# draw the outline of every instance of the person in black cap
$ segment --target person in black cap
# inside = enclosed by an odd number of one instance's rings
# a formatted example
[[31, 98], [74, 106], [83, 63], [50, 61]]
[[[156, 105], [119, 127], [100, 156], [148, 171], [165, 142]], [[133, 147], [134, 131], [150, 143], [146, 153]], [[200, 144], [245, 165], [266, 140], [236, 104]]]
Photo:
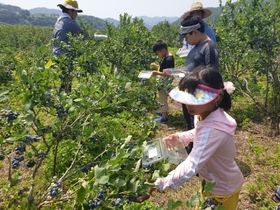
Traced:
[[[181, 34], [179, 40], [185, 39], [187, 43], [188, 43], [194, 46], [189, 53], [186, 59], [185, 70], [189, 72], [199, 66], [204, 66], [208, 67], [213, 66], [218, 69], [219, 58], [218, 51], [215, 44], [205, 32], [204, 21], [198, 16], [188, 16], [181, 22]], [[184, 117], [188, 127], [188, 131], [194, 128], [194, 116], [188, 113], [186, 106], [182, 106]], [[187, 152], [190, 153], [193, 147], [193, 143], [190, 143], [187, 148]]]
[[[198, 16], [187, 16], [181, 23], [180, 29], [181, 33], [178, 41], [184, 39], [190, 44], [194, 46], [190, 51], [187, 56], [185, 65], [184, 69], [185, 73], [190, 72], [199, 66], [211, 67], [209, 66], [215, 67], [215, 69], [218, 69], [219, 57], [217, 47], [205, 32], [204, 23], [202, 19]], [[189, 114], [188, 110], [187, 110], [186, 106], [182, 106], [184, 117], [186, 121], [189, 130], [194, 129], [194, 116]], [[187, 152], [190, 153], [193, 146], [191, 142], [187, 148]]]

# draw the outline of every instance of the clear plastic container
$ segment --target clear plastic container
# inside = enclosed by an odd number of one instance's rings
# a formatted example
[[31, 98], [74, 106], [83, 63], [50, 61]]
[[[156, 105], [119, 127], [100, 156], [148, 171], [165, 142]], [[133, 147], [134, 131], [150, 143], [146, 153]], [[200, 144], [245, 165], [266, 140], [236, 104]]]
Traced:
[[182, 78], [188, 73], [187, 68], [188, 67], [183, 66], [185, 67], [171, 68], [164, 70], [165, 71], [170, 75], [174, 76], [175, 77]]
[[147, 79], [149, 79], [151, 77], [152, 73], [152, 71], [147, 70], [143, 70], [138, 74], [138, 78]]
[[161, 140], [165, 137], [161, 138], [160, 138], [147, 142], [144, 146], [144, 147], [142, 155], [142, 163], [143, 167], [145, 167], [157, 162], [164, 160], [166, 160], [173, 164], [177, 165], [184, 161], [187, 157], [188, 156], [185, 147], [183, 143], [180, 143], [173, 147], [173, 150], [168, 150], [166, 145], [164, 141]]

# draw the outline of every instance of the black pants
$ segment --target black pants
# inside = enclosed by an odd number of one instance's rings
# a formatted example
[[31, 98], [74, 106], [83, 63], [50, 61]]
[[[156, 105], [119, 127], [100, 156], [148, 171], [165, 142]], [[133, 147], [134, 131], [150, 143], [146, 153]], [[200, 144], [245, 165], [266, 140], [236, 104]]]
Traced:
[[[194, 128], [194, 116], [189, 114], [185, 104], [182, 104], [182, 107], [184, 118], [187, 124], [188, 130], [190, 130]], [[190, 154], [191, 151], [193, 147], [193, 142], [190, 142], [188, 146], [186, 148], [188, 154]]]

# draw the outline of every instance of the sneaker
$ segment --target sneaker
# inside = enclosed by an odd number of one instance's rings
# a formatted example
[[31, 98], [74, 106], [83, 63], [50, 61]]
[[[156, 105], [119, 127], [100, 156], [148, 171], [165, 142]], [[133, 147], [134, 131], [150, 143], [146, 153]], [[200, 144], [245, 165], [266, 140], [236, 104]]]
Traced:
[[162, 113], [160, 111], [156, 111], [155, 114], [161, 116], [162, 116]]
[[164, 123], [168, 121], [168, 117], [166, 116], [161, 116], [160, 118], [156, 118], [155, 121], [160, 123]]

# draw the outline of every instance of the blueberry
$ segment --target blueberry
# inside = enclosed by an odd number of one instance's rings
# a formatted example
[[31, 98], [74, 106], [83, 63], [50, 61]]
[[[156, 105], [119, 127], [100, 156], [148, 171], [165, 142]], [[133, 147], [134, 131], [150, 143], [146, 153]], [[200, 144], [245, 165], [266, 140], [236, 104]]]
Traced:
[[93, 142], [97, 142], [99, 140], [94, 137], [90, 137], [90, 141]]
[[31, 168], [36, 164], [36, 162], [29, 160], [28, 162], [27, 160], [26, 167]]
[[133, 196], [129, 196], [128, 199], [128, 200], [133, 202], [137, 200], [137, 198]]
[[5, 156], [4, 155], [0, 153], [0, 160], [4, 160]]
[[57, 185], [59, 188], [62, 184], [62, 180], [58, 180]]
[[57, 195], [57, 191], [51, 191], [51, 195], [52, 197], [56, 197]]
[[112, 200], [114, 201], [111, 201], [111, 205], [114, 206], [116, 206], [116, 201]]
[[19, 196], [24, 194], [24, 190], [19, 190], [18, 193]]
[[85, 173], [88, 173], [91, 169], [91, 167], [90, 166], [86, 166], [82, 168], [81, 171]]
[[106, 199], [105, 198], [103, 194], [102, 193], [98, 193], [97, 198], [101, 199], [102, 200]]

